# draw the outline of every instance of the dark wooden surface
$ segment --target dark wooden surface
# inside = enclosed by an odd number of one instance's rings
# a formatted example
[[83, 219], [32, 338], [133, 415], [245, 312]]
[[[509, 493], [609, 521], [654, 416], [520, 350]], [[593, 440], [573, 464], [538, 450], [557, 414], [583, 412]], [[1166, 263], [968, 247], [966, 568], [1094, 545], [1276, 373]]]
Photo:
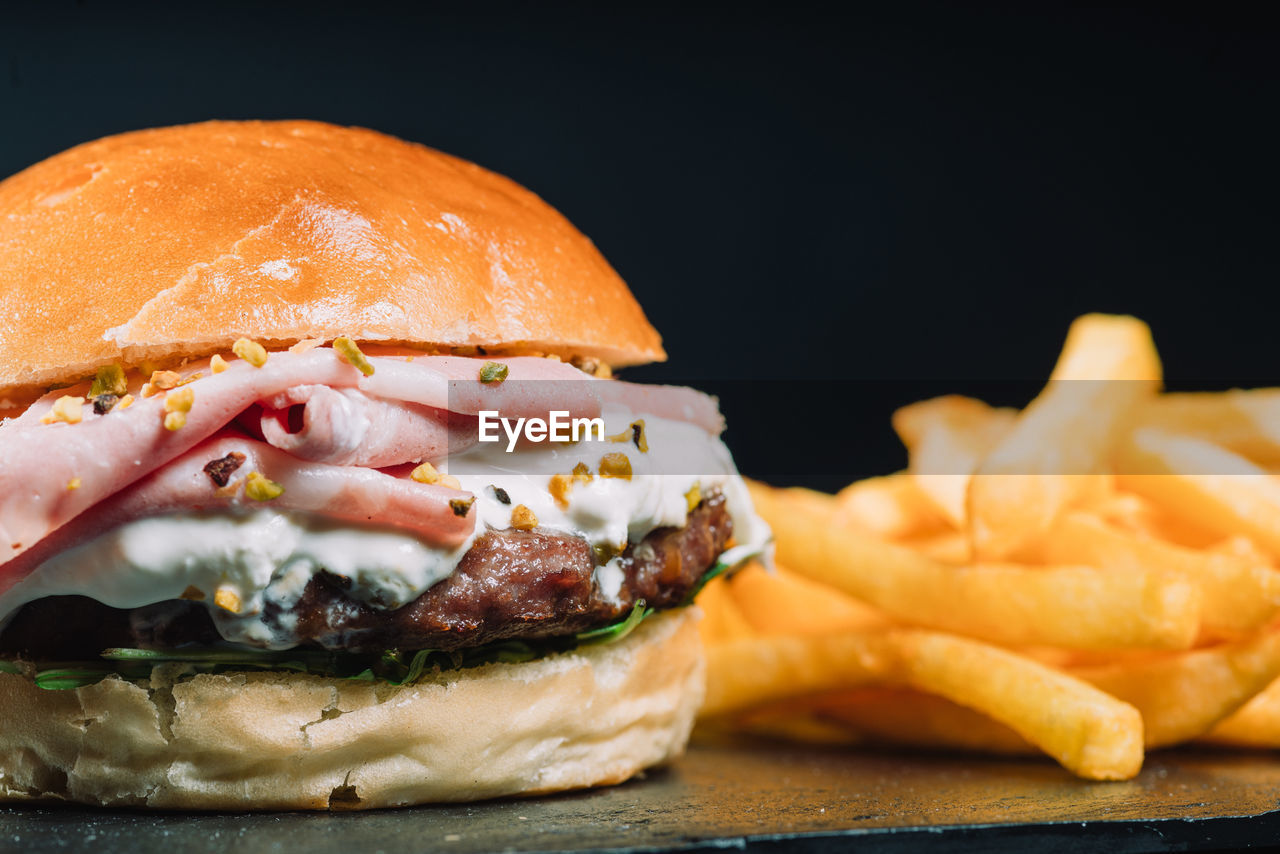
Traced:
[[727, 743], [701, 740], [677, 766], [618, 787], [546, 798], [347, 814], [159, 814], [60, 807], [19, 807], [0, 810], [0, 851], [199, 852], [456, 852], [582, 850], [738, 849], [780, 851], [1111, 851], [1217, 850], [1269, 845], [1280, 839], [1280, 758], [1270, 754], [1183, 750], [1154, 754], [1137, 779], [1119, 784], [1077, 781], [1049, 762], [857, 752], [762, 743]]

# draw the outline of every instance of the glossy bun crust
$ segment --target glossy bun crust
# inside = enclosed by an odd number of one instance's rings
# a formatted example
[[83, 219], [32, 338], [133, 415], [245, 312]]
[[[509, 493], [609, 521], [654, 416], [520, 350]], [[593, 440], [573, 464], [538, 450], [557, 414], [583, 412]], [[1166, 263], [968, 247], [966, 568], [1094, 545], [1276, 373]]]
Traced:
[[664, 359], [660, 338], [621, 279], [587, 238], [530, 190], [472, 163], [373, 131], [302, 121], [280, 122], [212, 122], [128, 133], [80, 145], [0, 182], [0, 392], [78, 379], [104, 363], [208, 354], [243, 336], [271, 344], [344, 335], [363, 341], [445, 348], [476, 347], [596, 358], [616, 366]]
[[691, 608], [651, 617], [626, 639], [519, 664], [498, 664], [439, 674], [409, 686], [270, 672], [201, 675], [181, 680], [155, 678], [141, 685], [113, 678], [76, 690], [44, 690], [21, 675], [0, 673], [0, 800], [65, 800], [97, 805], [220, 810], [358, 809], [542, 793], [619, 782], [682, 753], [704, 692], [705, 666]]

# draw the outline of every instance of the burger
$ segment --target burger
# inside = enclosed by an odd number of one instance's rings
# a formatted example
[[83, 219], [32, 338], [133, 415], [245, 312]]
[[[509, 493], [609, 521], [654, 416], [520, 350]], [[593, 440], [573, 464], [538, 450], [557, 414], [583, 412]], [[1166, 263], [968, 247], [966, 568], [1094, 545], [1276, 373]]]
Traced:
[[708, 578], [765, 549], [768, 537], [724, 448], [717, 401], [689, 388], [638, 385], [612, 377], [615, 369], [665, 358], [659, 337], [620, 278], [585, 236], [532, 192], [477, 165], [369, 130], [296, 122], [213, 122], [110, 136], [51, 157], [0, 183], [0, 719], [0, 797], [176, 809], [349, 809], [539, 793], [620, 782], [682, 753], [704, 688], [693, 597]]

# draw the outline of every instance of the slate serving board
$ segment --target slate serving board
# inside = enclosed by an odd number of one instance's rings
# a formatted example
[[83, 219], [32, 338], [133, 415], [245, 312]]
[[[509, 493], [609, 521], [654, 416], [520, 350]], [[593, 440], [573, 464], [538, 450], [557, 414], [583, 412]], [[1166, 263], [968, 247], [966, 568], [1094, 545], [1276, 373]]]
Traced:
[[820, 852], [837, 851], [1117, 851], [1220, 850], [1280, 843], [1280, 757], [1267, 754], [1185, 749], [1150, 755], [1139, 778], [1125, 783], [1082, 783], [1047, 761], [1010, 761], [950, 756], [870, 753], [760, 742], [698, 740], [678, 765], [618, 787], [552, 797], [359, 813], [289, 814], [157, 814], [53, 806], [0, 808], [0, 851], [193, 852], [443, 852], [724, 850]]

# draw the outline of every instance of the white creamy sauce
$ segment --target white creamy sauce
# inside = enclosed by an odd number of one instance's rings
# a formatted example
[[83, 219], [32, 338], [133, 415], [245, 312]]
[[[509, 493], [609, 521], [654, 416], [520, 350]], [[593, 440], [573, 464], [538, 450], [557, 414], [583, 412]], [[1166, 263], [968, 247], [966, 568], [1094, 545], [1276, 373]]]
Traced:
[[[9, 615], [24, 603], [52, 595], [83, 595], [117, 608], [135, 608], [184, 596], [202, 595], [221, 635], [229, 641], [273, 649], [293, 647], [292, 626], [264, 619], [264, 607], [290, 608], [315, 573], [324, 570], [350, 579], [349, 594], [376, 607], [393, 608], [409, 603], [452, 572], [477, 535], [490, 528], [509, 529], [513, 507], [523, 504], [535, 513], [540, 527], [583, 537], [593, 546], [622, 547], [661, 527], [683, 527], [688, 515], [687, 493], [696, 485], [703, 490], [718, 489], [725, 495], [738, 546], [725, 555], [735, 562], [764, 551], [771, 534], [755, 512], [724, 443], [693, 424], [644, 416], [648, 453], [641, 453], [632, 441], [526, 444], [507, 454], [504, 443], [478, 445], [440, 465], [476, 496], [476, 533], [452, 550], [429, 546], [409, 532], [272, 510], [268, 504], [252, 510], [173, 514], [132, 521], [50, 559], [0, 597], [0, 614]], [[632, 467], [632, 479], [596, 477], [574, 484], [562, 508], [548, 490], [550, 475], [569, 473], [579, 461], [597, 473], [602, 455], [624, 452]], [[615, 599], [625, 578], [619, 558], [596, 568], [595, 579], [604, 595]], [[608, 407], [604, 413], [608, 436], [628, 431], [636, 417], [623, 407]], [[223, 602], [235, 601], [236, 612], [214, 603], [220, 590]], [[503, 490], [510, 503], [500, 501], [497, 489]]]

